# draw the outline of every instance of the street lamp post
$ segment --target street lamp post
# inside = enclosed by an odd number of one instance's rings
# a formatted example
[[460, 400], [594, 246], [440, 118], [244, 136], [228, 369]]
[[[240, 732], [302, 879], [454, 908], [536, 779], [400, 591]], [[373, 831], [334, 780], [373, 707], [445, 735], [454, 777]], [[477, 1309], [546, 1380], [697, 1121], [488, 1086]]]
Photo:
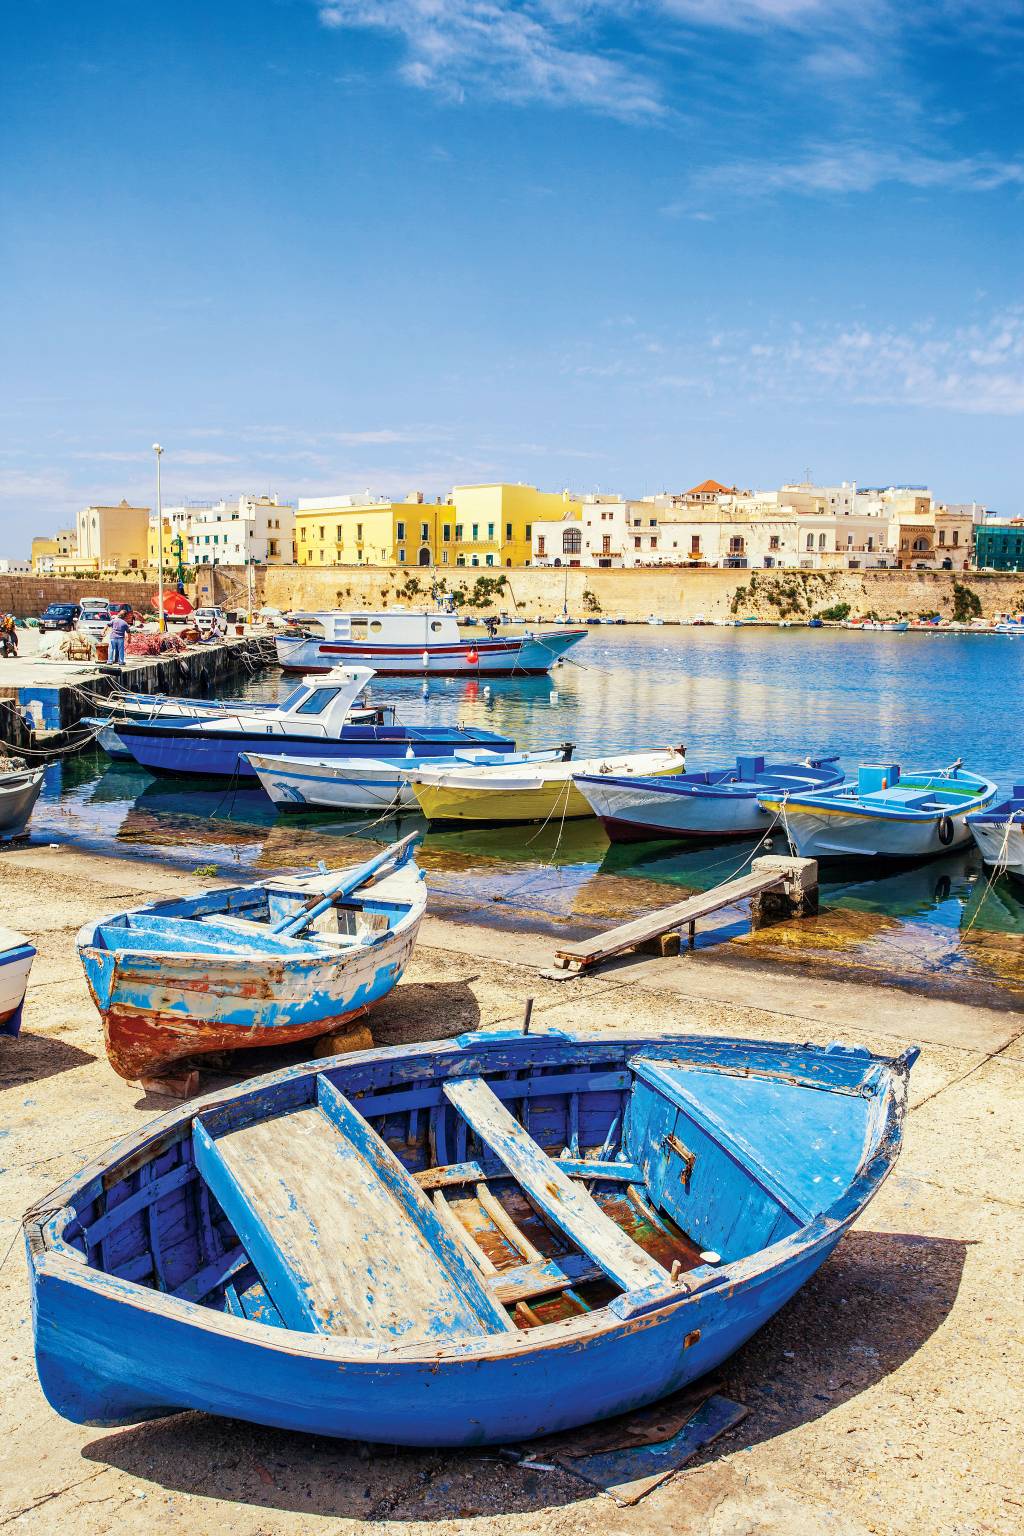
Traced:
[[156, 502], [158, 541], [158, 628], [162, 632], [166, 629], [166, 623], [164, 608], [164, 586], [161, 485], [161, 460], [163, 449], [158, 443], [153, 443], [153, 451], [156, 457]]

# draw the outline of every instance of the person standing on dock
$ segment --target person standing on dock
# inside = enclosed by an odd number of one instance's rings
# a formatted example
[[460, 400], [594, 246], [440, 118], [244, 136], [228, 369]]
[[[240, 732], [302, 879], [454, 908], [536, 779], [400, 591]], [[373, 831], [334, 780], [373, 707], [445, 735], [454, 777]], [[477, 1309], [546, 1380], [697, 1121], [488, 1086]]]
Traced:
[[123, 666], [125, 662], [125, 643], [127, 634], [131, 626], [130, 618], [125, 615], [124, 609], [117, 609], [112, 615], [109, 628], [109, 662]]
[[12, 614], [6, 613], [0, 620], [0, 655], [18, 657], [18, 640], [15, 620]]

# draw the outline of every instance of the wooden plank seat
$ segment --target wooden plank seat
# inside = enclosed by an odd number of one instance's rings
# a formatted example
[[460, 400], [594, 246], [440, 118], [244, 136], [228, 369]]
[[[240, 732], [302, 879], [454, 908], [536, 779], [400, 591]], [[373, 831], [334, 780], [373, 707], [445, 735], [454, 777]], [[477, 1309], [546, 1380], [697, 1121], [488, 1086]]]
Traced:
[[195, 1163], [229, 1219], [287, 1327], [304, 1331], [327, 1331], [388, 1345], [427, 1343], [497, 1333], [513, 1326], [462, 1249], [442, 1225], [428, 1199], [387, 1146], [324, 1076], [318, 1077], [318, 1104], [236, 1129], [214, 1140], [199, 1117], [193, 1127]]
[[626, 1292], [663, 1288], [668, 1278], [666, 1270], [613, 1222], [583, 1186], [568, 1175], [537, 1144], [482, 1078], [468, 1078], [444, 1083], [444, 1094], [481, 1140], [507, 1168], [537, 1209]]

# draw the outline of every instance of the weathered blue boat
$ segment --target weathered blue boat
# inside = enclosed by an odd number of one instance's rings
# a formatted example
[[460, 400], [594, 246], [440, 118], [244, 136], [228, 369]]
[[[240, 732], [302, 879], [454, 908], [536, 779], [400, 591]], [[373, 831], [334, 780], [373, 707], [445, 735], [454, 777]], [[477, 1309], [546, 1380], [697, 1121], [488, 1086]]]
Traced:
[[717, 1367], [813, 1275], [878, 1189], [899, 1155], [908, 1074], [917, 1050], [890, 1061], [859, 1049], [692, 1037], [537, 1036], [498, 1032], [328, 1059], [274, 1073], [151, 1121], [34, 1207], [25, 1217], [38, 1373], [50, 1405], [73, 1421], [108, 1427], [193, 1408], [293, 1430], [403, 1444], [476, 1445], [564, 1429], [648, 1403]]
[[356, 699], [374, 675], [372, 668], [339, 666], [326, 675], [310, 675], [281, 706], [251, 705], [203, 719], [167, 718], [119, 720], [116, 726], [117, 739], [139, 764], [155, 775], [257, 778], [245, 754], [263, 752], [269, 747], [297, 758], [389, 758], [403, 755], [409, 748], [418, 758], [446, 758], [463, 748], [482, 748], [500, 752], [515, 752], [515, 740], [466, 726], [404, 726], [391, 719], [363, 721], [353, 711]]
[[354, 868], [277, 878], [248, 886], [221, 888], [190, 898], [160, 902], [85, 925], [78, 935], [78, 946], [90, 991], [103, 1019], [107, 1056], [115, 1070], [129, 1081], [162, 1073], [205, 1054], [306, 1040], [335, 1031], [364, 1013], [396, 986], [411, 955], [425, 908], [425, 883], [412, 855], [420, 834], [413, 833]]

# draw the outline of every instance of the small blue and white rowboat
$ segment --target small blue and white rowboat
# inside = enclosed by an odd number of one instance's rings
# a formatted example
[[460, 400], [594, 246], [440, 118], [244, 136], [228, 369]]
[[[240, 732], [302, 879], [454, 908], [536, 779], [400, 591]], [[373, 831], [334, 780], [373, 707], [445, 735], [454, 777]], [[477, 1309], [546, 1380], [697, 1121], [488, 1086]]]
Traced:
[[471, 765], [504, 766], [567, 760], [571, 753], [571, 746], [525, 753], [501, 753], [479, 748], [461, 748], [444, 760], [416, 756], [411, 747], [404, 757], [374, 759], [364, 758], [342, 759], [316, 758], [306, 759], [252, 752], [245, 755], [267, 795], [278, 809], [300, 811], [315, 807], [343, 811], [418, 810], [418, 804], [409, 776], [426, 766], [442, 772], [445, 766], [457, 767]]
[[967, 817], [967, 825], [982, 855], [984, 863], [998, 871], [1004, 870], [1019, 879], [1024, 879], [1024, 784], [1014, 785], [1010, 798]]
[[0, 927], [0, 1035], [18, 1036], [20, 1030], [24, 1000], [32, 964], [37, 952], [23, 935], [7, 928]]
[[761, 797], [761, 806], [781, 820], [795, 853], [806, 858], [865, 857], [900, 859], [919, 859], [940, 855], [970, 842], [969, 814], [982, 810], [996, 795], [996, 783], [962, 769], [958, 763], [946, 769], [903, 774], [899, 765], [861, 765], [857, 780], [826, 791], [785, 795], [770, 793]]
[[603, 824], [613, 843], [668, 838], [717, 839], [758, 836], [767, 830], [772, 821], [759, 804], [759, 796], [772, 792], [784, 793], [823, 788], [841, 783], [844, 775], [833, 766], [836, 758], [808, 759], [804, 761], [766, 765], [764, 756], [737, 756], [735, 767], [685, 773], [669, 778], [575, 775], [575, 784]]
[[43, 767], [30, 767], [19, 757], [0, 757], [0, 842], [13, 838], [22, 832], [28, 823], [43, 786], [44, 772]]
[[291, 1430], [412, 1445], [481, 1445], [566, 1429], [656, 1400], [717, 1367], [807, 1283], [877, 1191], [899, 1156], [908, 1074], [917, 1050], [889, 1060], [859, 1049], [695, 1037], [535, 1036], [497, 1032], [333, 1058], [276, 1072], [151, 1121], [30, 1210], [25, 1219], [38, 1375], [51, 1406], [73, 1421], [107, 1427], [195, 1409]]
[[77, 944], [92, 996], [103, 1018], [107, 1053], [116, 1072], [130, 1080], [161, 1073], [202, 1054], [303, 1040], [332, 1032], [365, 1012], [396, 986], [410, 957], [425, 907], [425, 883], [412, 857], [419, 834], [412, 834], [358, 867], [210, 891], [198, 897], [161, 902], [84, 926]]

